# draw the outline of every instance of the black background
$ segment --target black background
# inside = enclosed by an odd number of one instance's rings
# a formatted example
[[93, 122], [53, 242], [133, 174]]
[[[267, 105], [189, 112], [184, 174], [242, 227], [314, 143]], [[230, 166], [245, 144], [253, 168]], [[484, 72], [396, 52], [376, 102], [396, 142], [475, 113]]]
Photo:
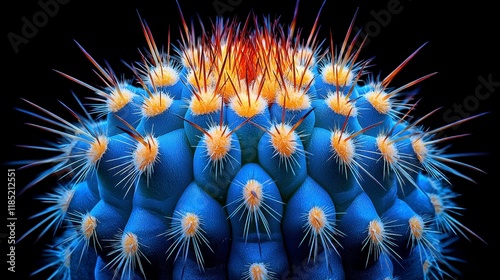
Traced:
[[[487, 245], [472, 237], [470, 241], [459, 241], [462, 256], [467, 262], [456, 266], [464, 272], [460, 279], [491, 279], [487, 275], [498, 275], [499, 251], [497, 230], [498, 218], [498, 161], [496, 154], [498, 123], [497, 106], [500, 83], [492, 84], [489, 97], [479, 100], [475, 95], [476, 88], [482, 84], [478, 77], [500, 82], [497, 38], [500, 26], [496, 9], [482, 1], [450, 5], [433, 3], [429, 1], [399, 0], [400, 12], [392, 15], [385, 23], [378, 23], [375, 14], [387, 9], [388, 4], [398, 1], [378, 1], [326, 1], [324, 9], [320, 16], [321, 36], [326, 38], [331, 30], [335, 42], [340, 43], [357, 8], [359, 12], [356, 22], [358, 28], [371, 27], [370, 40], [361, 54], [362, 59], [375, 57], [373, 70], [383, 76], [389, 73], [410, 54], [424, 43], [428, 43], [393, 82], [393, 86], [402, 85], [426, 74], [437, 71], [437, 75], [423, 82], [418, 96], [422, 99], [413, 115], [422, 116], [438, 107], [444, 107], [423, 123], [427, 126], [434, 128], [450, 123], [443, 113], [457, 105], [466, 105], [466, 113], [491, 112], [482, 117], [447, 131], [449, 135], [471, 132], [470, 136], [456, 140], [450, 150], [460, 152], [487, 152], [485, 156], [466, 158], [462, 160], [485, 171], [485, 174], [462, 168], [458, 169], [476, 180], [477, 184], [453, 177], [454, 190], [462, 195], [456, 199], [458, 205], [465, 208], [459, 220], [485, 240]], [[30, 109], [21, 97], [69, 118], [57, 100], [76, 108], [71, 91], [81, 98], [91, 96], [93, 92], [58, 75], [54, 69], [67, 73], [93, 85], [102, 85], [92, 70], [92, 66], [75, 44], [75, 39], [99, 62], [108, 61], [117, 73], [125, 73], [126, 78], [133, 77], [121, 61], [131, 62], [139, 59], [138, 49], [146, 46], [141, 30], [138, 13], [147, 21], [159, 45], [166, 45], [169, 26], [174, 41], [179, 38], [180, 17], [175, 1], [94, 1], [69, 0], [35, 32], [26, 44], [20, 44], [17, 54], [8, 38], [9, 33], [22, 34], [23, 16], [30, 20], [41, 8], [37, 1], [11, 1], [3, 6], [3, 55], [3, 86], [1, 91], [2, 133], [2, 161], [8, 163], [5, 169], [13, 166], [7, 162], [14, 160], [43, 158], [48, 155], [16, 147], [17, 144], [43, 144], [43, 140], [56, 141], [53, 135], [24, 124], [35, 120], [15, 110], [16, 107]], [[292, 20], [295, 1], [267, 1], [233, 0], [232, 3], [242, 2], [222, 14], [227, 17], [238, 16], [243, 20], [251, 9], [258, 15], [281, 16], [285, 25]], [[35, 223], [27, 218], [42, 208], [32, 197], [49, 190], [56, 182], [50, 178], [16, 199], [16, 236], [20, 236]], [[16, 279], [27, 279], [29, 273], [40, 266], [40, 251], [45, 240], [36, 243], [33, 237], [29, 237], [16, 245]], [[207, 27], [217, 14], [213, 1], [179, 0], [185, 18], [197, 20], [198, 14]], [[310, 0], [300, 2], [298, 24], [307, 35], [323, 1]], [[17, 171], [17, 191], [21, 189], [44, 167]], [[6, 256], [6, 239], [2, 238], [2, 259]], [[7, 263], [2, 261], [2, 269], [7, 269]]]

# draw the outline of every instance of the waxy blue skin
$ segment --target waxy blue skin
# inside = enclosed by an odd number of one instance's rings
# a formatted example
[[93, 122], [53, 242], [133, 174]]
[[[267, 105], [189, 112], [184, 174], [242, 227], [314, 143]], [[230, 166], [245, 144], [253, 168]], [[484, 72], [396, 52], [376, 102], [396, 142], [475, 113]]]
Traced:
[[[269, 174], [260, 166], [254, 163], [248, 163], [241, 168], [234, 178], [227, 192], [226, 209], [232, 225], [232, 237], [234, 240], [245, 241], [245, 240], [255, 242], [270, 240], [262, 222], [258, 223], [259, 231], [256, 231], [256, 226], [254, 222], [250, 223], [249, 234], [248, 236], [245, 235], [244, 228], [247, 215], [253, 215], [253, 212], [248, 210], [246, 206], [236, 212], [237, 208], [244, 202], [243, 197], [243, 192], [245, 184], [250, 180], [255, 180], [262, 185], [263, 201], [272, 211], [272, 215], [261, 206], [260, 208], [266, 219], [269, 224], [270, 233], [277, 233], [281, 232], [281, 217], [283, 214], [284, 205], [281, 199], [280, 191]], [[257, 239], [252, 240], [253, 237]], [[234, 212], [235, 214], [231, 216]]]
[[162, 135], [157, 138], [159, 147], [157, 159], [153, 166], [154, 170], [149, 176], [146, 172], [142, 173], [138, 181], [134, 192], [133, 207], [140, 207], [156, 213], [160, 216], [171, 216], [173, 212], [175, 205], [186, 187], [193, 181], [193, 153], [186, 136], [181, 128]]
[[123, 132], [119, 127], [125, 128], [126, 126], [123, 121], [134, 126], [140, 121], [139, 107], [136, 105], [141, 103], [143, 99], [142, 95], [134, 94], [132, 98], [131, 102], [128, 103], [122, 108], [116, 112], [109, 112], [106, 117], [107, 127], [107, 132], [108, 136], [111, 136], [119, 134]]
[[281, 218], [283, 214], [283, 206], [278, 188], [273, 182], [270, 176], [258, 164], [250, 163], [243, 166], [234, 179], [228, 191], [226, 212], [230, 215], [234, 212], [240, 203], [236, 202], [242, 197], [243, 185], [249, 180], [254, 179], [263, 185], [264, 202], [275, 211], [274, 217], [270, 216], [266, 210], [261, 209], [269, 223], [269, 235], [265, 230], [262, 222], [259, 222], [259, 230], [257, 233], [255, 223], [251, 223], [248, 235], [245, 235], [244, 228], [246, 215], [252, 215], [247, 213], [242, 216], [243, 209], [230, 218], [232, 240], [228, 268], [229, 279], [239, 279], [244, 271], [248, 269], [248, 264], [255, 263], [262, 263], [269, 264], [269, 270], [274, 272], [278, 276], [282, 275], [288, 267], [288, 260], [286, 256], [281, 226]]
[[119, 236], [127, 223], [132, 207], [132, 202], [135, 186], [133, 185], [128, 188], [122, 181], [124, 174], [117, 175], [117, 169], [113, 169], [115, 166], [127, 162], [126, 158], [130, 155], [130, 147], [123, 142], [124, 133], [109, 137], [108, 147], [102, 158], [97, 170], [97, 174], [99, 183], [99, 192], [101, 199], [90, 211], [90, 215], [97, 219], [98, 222], [95, 230], [96, 238], [101, 242], [101, 246], [95, 248], [102, 259], [106, 262], [110, 261], [113, 257], [109, 255], [112, 249], [111, 242]]
[[386, 221], [390, 222], [390, 231], [394, 234], [392, 241], [397, 245], [393, 247], [395, 253], [400, 257], [395, 257], [394, 262], [396, 266], [398, 261], [402, 258], [407, 258], [410, 253], [412, 249], [411, 242], [409, 241], [411, 237], [411, 232], [409, 222], [412, 217], [418, 216], [404, 201], [400, 199], [396, 199], [392, 205], [383, 213], [380, 214], [381, 218]]
[[[308, 175], [313, 179], [327, 191], [332, 199], [339, 212], [344, 211], [351, 203], [363, 190], [356, 180], [355, 175], [348, 169], [343, 171], [340, 164], [333, 156], [331, 144], [331, 138], [332, 132], [323, 128], [317, 127], [313, 130], [309, 147], [307, 149]], [[358, 167], [354, 166], [355, 170]]]
[[[331, 131], [344, 129], [344, 132], [350, 133], [358, 131], [362, 129], [361, 125], [359, 123], [358, 118], [354, 114], [347, 116], [342, 115], [337, 113], [330, 108], [324, 99], [318, 99], [312, 101], [312, 107], [314, 108], [315, 118], [315, 127], [320, 127]], [[345, 128], [344, 127], [344, 123], [346, 123]]]
[[188, 108], [184, 117], [186, 121], [184, 121], [184, 130], [192, 147], [197, 147], [199, 142], [205, 134], [190, 123], [193, 123], [204, 129], [204, 131], [208, 131], [211, 126], [218, 124], [222, 114], [223, 119], [225, 119], [226, 110], [221, 113], [220, 110], [207, 114], [198, 115], [193, 113], [193, 111], [189, 108]]
[[424, 272], [424, 263], [428, 260], [435, 263], [430, 264], [432, 265], [436, 265], [436, 259], [432, 255], [432, 253], [423, 246], [415, 246], [410, 252], [409, 256], [402, 260], [399, 260], [399, 265], [394, 265], [394, 276], [400, 277], [402, 279], [425, 279], [430, 276]]
[[[314, 85], [316, 90], [316, 94], [315, 94], [318, 99], [323, 99], [327, 98], [328, 94], [332, 92], [337, 92], [335, 91], [340, 90], [343, 95], [347, 95], [353, 86], [352, 92], [350, 96], [350, 100], [355, 100], [359, 95], [358, 90], [359, 92], [359, 86], [355, 85], [342, 85], [338, 87], [325, 81], [324, 80], [320, 73], [322, 69], [316, 69], [319, 70], [314, 72], [316, 77], [314, 81]], [[330, 60], [331, 63], [331, 57]]]
[[239, 116], [236, 112], [229, 108], [227, 109], [226, 114], [227, 122], [230, 129], [236, 134], [240, 143], [242, 162], [242, 164], [249, 162], [256, 162], [258, 151], [258, 139], [260, 139], [265, 132], [264, 130], [268, 125], [270, 121], [270, 116], [269, 109], [266, 107], [264, 111], [259, 114], [254, 116], [249, 120], [245, 117]]
[[212, 196], [221, 202], [225, 200], [227, 189], [232, 180], [237, 173], [241, 166], [241, 149], [236, 135], [232, 134], [230, 137], [231, 148], [225, 156], [220, 163], [213, 161], [209, 155], [205, 144], [199, 143], [194, 153], [193, 164], [194, 179], [196, 183]]
[[100, 200], [92, 209], [89, 214], [98, 221], [95, 231], [95, 237], [99, 242], [101, 246], [96, 246], [88, 251], [95, 249], [100, 257], [106, 262], [112, 261], [113, 256], [110, 256], [112, 249], [112, 242], [117, 239], [117, 236], [120, 236], [128, 221], [131, 208], [124, 209], [118, 208], [102, 200]]
[[[118, 275], [115, 276], [115, 269], [102, 259], [101, 258], [97, 258], [97, 259], [94, 271], [94, 276], [96, 280], [107, 280], [115, 278], [120, 278], [121, 276], [121, 272], [118, 272]], [[135, 271], [131, 271], [130, 273], [125, 273], [125, 279], [132, 280], [144, 280], [144, 277], [139, 270]], [[88, 275], [88, 273], [86, 277], [90, 277]]]
[[135, 188], [134, 183], [136, 182], [130, 182], [127, 185], [127, 180], [124, 179], [127, 173], [121, 173], [122, 170], [116, 166], [133, 164], [131, 160], [131, 156], [134, 148], [131, 144], [134, 145], [134, 142], [126, 138], [129, 138], [124, 132], [110, 137], [108, 137], [108, 144], [106, 152], [103, 155], [97, 168], [97, 172], [99, 187], [99, 192], [101, 199], [119, 208], [127, 208], [131, 202]]
[[96, 266], [97, 259], [98, 257], [96, 252], [90, 248], [86, 248], [83, 242], [78, 243], [74, 242], [68, 246], [71, 246], [70, 269], [71, 279], [79, 279], [88, 277], [88, 274], [92, 272]]
[[[313, 234], [312, 230], [306, 238], [305, 226], [308, 222], [308, 213], [312, 208], [317, 207], [323, 210], [327, 216], [329, 222], [335, 229], [337, 216], [333, 202], [327, 192], [311, 178], [309, 176], [292, 196], [288, 202], [283, 220], [283, 234], [290, 264], [296, 270], [291, 272], [297, 276], [304, 275], [319, 277], [322, 279], [326, 279], [330, 278], [334, 279], [343, 278], [343, 274], [342, 261], [335, 247], [330, 244], [325, 245], [324, 241], [319, 241], [319, 250], [311, 254], [310, 243], [310, 238]], [[339, 246], [335, 240], [330, 240], [334, 246]], [[324, 238], [328, 240], [330, 237], [323, 233]], [[339, 236], [334, 234], [334, 239]], [[326, 258], [325, 255], [325, 248], [326, 246]]]
[[94, 192], [89, 186], [89, 181], [84, 181], [73, 185], [72, 190], [73, 188], [74, 192], [68, 207], [67, 213], [78, 213], [83, 214], [87, 213], [100, 201], [100, 197], [98, 192]]
[[297, 122], [301, 121], [300, 125], [295, 129], [295, 130], [300, 137], [303, 146], [307, 146], [309, 142], [310, 135], [315, 124], [316, 115], [308, 112], [313, 109], [312, 107], [304, 109], [296, 110], [285, 110], [284, 119], [283, 118], [283, 107], [276, 103], [275, 103], [270, 106], [270, 116], [273, 123], [283, 123], [292, 126], [294, 126]]
[[268, 270], [274, 272], [276, 277], [279, 279], [283, 275], [288, 272], [289, 266], [285, 249], [283, 243], [281, 233], [279, 234], [273, 234], [271, 237], [271, 241], [267, 240], [259, 243], [255, 242], [233, 241], [231, 245], [231, 251], [228, 263], [228, 275], [229, 279], [241, 279], [245, 271], [248, 271], [248, 266], [253, 263], [263, 263], [268, 266]]
[[424, 217], [433, 218], [436, 214], [435, 209], [432, 203], [429, 198], [428, 194], [424, 193], [421, 189], [415, 188], [411, 193], [403, 194], [399, 194], [399, 197], [409, 205], [413, 210], [417, 214]]
[[200, 241], [200, 248], [204, 261], [204, 270], [200, 269], [196, 261], [196, 257], [192, 246], [186, 259], [181, 255], [175, 260], [173, 270], [173, 275], [175, 279], [181, 278], [181, 274], [186, 279], [225, 279], [227, 272], [227, 265], [229, 254], [231, 239], [230, 225], [224, 208], [219, 202], [209, 195], [201, 188], [194, 181], [185, 190], [179, 199], [176, 205], [175, 212], [182, 213], [190, 213], [195, 214], [202, 219], [202, 224], [203, 234], [209, 242], [208, 246]]
[[178, 100], [182, 100], [184, 90], [187, 88], [181, 80], [178, 80], [175, 84], [166, 86], [159, 86], [157, 87], [157, 91], [167, 92], [173, 99]]
[[361, 175], [363, 178], [363, 189], [369, 192], [381, 192], [377, 194], [372, 195], [383, 196], [386, 192], [393, 187], [395, 180], [395, 174], [390, 169], [382, 156], [377, 144], [377, 138], [370, 135], [360, 135], [358, 139], [363, 144], [363, 148], [358, 151], [360, 155], [365, 156], [360, 158], [360, 161], [365, 168], [366, 172], [362, 172]]
[[[161, 236], [169, 228], [168, 221], [164, 217], [172, 217], [175, 205], [184, 190], [193, 180], [193, 172], [191, 168], [185, 168], [192, 166], [192, 153], [187, 139], [181, 128], [162, 135], [157, 138], [159, 148], [157, 160], [154, 164], [154, 174], [142, 173], [135, 187], [131, 213], [124, 229], [125, 233], [131, 232], [137, 236], [141, 251], [149, 262], [143, 264], [146, 276], [154, 278], [163, 278], [172, 274], [172, 270], [165, 266], [164, 253], [172, 243]], [[170, 178], [166, 182], [165, 178]], [[168, 164], [160, 164], [163, 162]]]
[[369, 92], [373, 88], [369, 84], [359, 90], [359, 97], [356, 101], [356, 106], [358, 109], [358, 120], [361, 127], [368, 127], [375, 124], [380, 123], [371, 129], [366, 131], [365, 134], [373, 136], [377, 136], [382, 133], [389, 131], [392, 128], [393, 120], [389, 114], [381, 113], [375, 109], [371, 103], [367, 99], [365, 94]]
[[155, 136], [159, 136], [175, 130], [183, 128], [184, 122], [181, 118], [186, 114], [187, 108], [184, 102], [180, 100], [173, 100], [171, 106], [166, 110], [160, 114], [155, 116], [149, 117], [143, 116], [137, 126], [136, 129], [139, 133], [144, 136], [148, 134], [151, 134]]
[[139, 249], [145, 257], [141, 257], [141, 262], [147, 278], [165, 278], [172, 274], [172, 270], [170, 267], [172, 262], [167, 261], [164, 253], [172, 243], [161, 234], [164, 234], [168, 228], [168, 222], [165, 217], [156, 212], [146, 208], [138, 206], [134, 206], [127, 221], [124, 231], [126, 233], [132, 233], [136, 235], [139, 244]]
[[[349, 264], [345, 265], [345, 274], [348, 275], [348, 278], [363, 280], [380, 279], [392, 279], [394, 266], [392, 262], [390, 257], [385, 253], [381, 253], [378, 259], [373, 263], [366, 267], [356, 267]], [[409, 278], [402, 278], [405, 279], [411, 279]]]
[[[306, 158], [305, 154], [303, 152], [303, 146], [300, 140], [297, 140], [296, 151], [290, 156], [294, 159], [281, 159], [279, 154], [277, 154], [275, 149], [271, 143], [271, 136], [269, 133], [265, 133], [260, 139], [258, 149], [258, 157], [259, 163], [262, 167], [275, 181], [279, 189], [283, 199], [283, 201], [287, 201], [291, 195], [307, 177]], [[290, 160], [290, 166], [286, 166], [285, 160]]]
[[368, 255], [368, 248], [363, 248], [363, 243], [368, 234], [367, 230], [370, 222], [379, 219], [377, 212], [370, 199], [366, 193], [362, 193], [356, 197], [351, 204], [343, 213], [338, 223], [338, 229], [345, 235], [338, 238], [343, 247], [339, 251], [345, 264], [348, 263], [352, 266], [360, 268], [366, 265], [368, 256], [369, 257], [368, 266], [374, 261], [373, 255]]

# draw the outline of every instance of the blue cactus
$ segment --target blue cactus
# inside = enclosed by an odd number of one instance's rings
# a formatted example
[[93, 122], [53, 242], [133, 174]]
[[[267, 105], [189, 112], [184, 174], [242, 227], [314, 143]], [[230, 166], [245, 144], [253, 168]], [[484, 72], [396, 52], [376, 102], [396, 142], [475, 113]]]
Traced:
[[373, 60], [359, 60], [363, 43], [359, 34], [352, 34], [354, 18], [341, 47], [331, 45], [323, 49], [317, 40], [317, 25], [312, 28], [309, 40], [303, 41], [299, 33], [266, 16], [261, 23], [258, 17], [250, 16], [243, 28], [239, 22], [218, 18], [212, 24], [212, 32], [198, 36], [184, 21], [182, 44], [168, 46], [177, 53], [159, 52], [147, 22], [140, 20], [146, 39], [147, 50], [136, 63], [130, 65], [132, 80], [120, 80], [108, 65], [104, 68], [80, 44], [76, 45], [91, 62], [107, 87], [98, 89], [76, 78], [58, 71], [63, 76], [95, 92], [95, 103], [90, 110], [80, 103], [82, 113], [64, 106], [75, 118], [72, 122], [27, 100], [38, 111], [20, 110], [44, 123], [36, 126], [58, 135], [62, 140], [49, 149], [58, 152], [53, 158], [31, 161], [27, 165], [52, 162], [56, 164], [35, 178], [28, 187], [32, 187], [53, 173], [62, 172], [66, 175], [54, 192], [40, 198], [51, 206], [33, 217], [42, 220], [24, 235], [53, 232], [60, 249], [48, 249], [47, 265], [34, 272], [51, 269], [53, 278], [76, 279], [229, 279], [439, 279], [457, 272], [452, 265], [453, 253], [447, 246], [454, 237], [479, 237], [456, 219], [457, 208], [448, 174], [469, 179], [452, 165], [473, 167], [459, 161], [438, 144], [455, 138], [437, 138], [440, 131], [473, 119], [481, 114], [437, 128], [427, 129], [410, 117], [416, 106], [408, 89], [434, 75], [429, 74], [401, 86], [392, 87], [393, 79], [425, 44], [420, 46], [385, 78], [375, 77], [368, 69]]

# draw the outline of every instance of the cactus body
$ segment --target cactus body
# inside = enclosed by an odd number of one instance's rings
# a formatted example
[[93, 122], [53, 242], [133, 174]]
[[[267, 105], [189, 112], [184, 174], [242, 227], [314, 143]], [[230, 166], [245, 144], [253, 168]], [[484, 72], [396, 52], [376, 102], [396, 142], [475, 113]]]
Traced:
[[[448, 164], [451, 160], [443, 150], [435, 147], [434, 131], [422, 128], [419, 122], [406, 120], [414, 108], [404, 90], [431, 75], [395, 89], [388, 85], [406, 62], [385, 78], [373, 79], [365, 68], [371, 61], [356, 61], [361, 49], [355, 48], [356, 40], [347, 35], [344, 43], [349, 48], [320, 50], [315, 41], [303, 43], [299, 35], [286, 33], [286, 28], [278, 22], [240, 29], [238, 23], [218, 19], [213, 25], [213, 33], [198, 38], [186, 27], [185, 41], [169, 59], [154, 46], [150, 29], [145, 22], [141, 22], [150, 52], [135, 73], [135, 82], [123, 83], [102, 67], [97, 72], [109, 87], [98, 94], [105, 99], [95, 120], [84, 120], [76, 114], [79, 122], [74, 125], [64, 122], [54, 114], [38, 107], [47, 117], [36, 116], [43, 120], [53, 119], [69, 132], [62, 134], [61, 156], [55, 159], [75, 177], [65, 183], [73, 196], [56, 193], [56, 205], [44, 214], [63, 209], [57, 199], [67, 198], [67, 206], [58, 216], [61, 222], [49, 224], [66, 233], [62, 243], [70, 250], [72, 263], [60, 268], [58, 275], [68, 279], [91, 275], [96, 279], [295, 279], [408, 279], [438, 278], [454, 270], [447, 261], [449, 252], [437, 244], [451, 235], [470, 231], [454, 219], [453, 194], [444, 173], [461, 174]], [[84, 260], [79, 266], [73, 262], [77, 259]]]

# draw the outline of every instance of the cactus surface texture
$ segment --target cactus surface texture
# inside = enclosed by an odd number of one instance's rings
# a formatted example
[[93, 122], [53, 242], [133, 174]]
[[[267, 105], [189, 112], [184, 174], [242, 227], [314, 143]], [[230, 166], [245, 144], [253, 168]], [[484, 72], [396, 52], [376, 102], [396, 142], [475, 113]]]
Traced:
[[[40, 197], [46, 208], [34, 217], [36, 222], [20, 239], [33, 235], [54, 237], [44, 263], [32, 276], [47, 272], [51, 279], [446, 279], [460, 274], [454, 245], [460, 238], [484, 240], [460, 222], [461, 207], [456, 204], [452, 180], [472, 180], [462, 168], [482, 171], [462, 160], [447, 147], [463, 135], [442, 137], [444, 131], [483, 116], [478, 113], [434, 128], [424, 124], [436, 111], [416, 115], [419, 97], [418, 87], [437, 73], [431, 72], [402, 83], [396, 77], [413, 63], [418, 64], [419, 51], [428, 46], [423, 41], [387, 74], [378, 75], [379, 60], [363, 56], [363, 46], [368, 38], [355, 30], [356, 10], [351, 20], [341, 39], [332, 36], [320, 39], [319, 24], [313, 23], [308, 31], [298, 27], [296, 16], [288, 24], [277, 17], [250, 14], [245, 18], [218, 17], [208, 23], [195, 23], [183, 17], [181, 5], [172, 5], [181, 13], [180, 36], [158, 35], [139, 14], [137, 21], [145, 37], [136, 61], [124, 63], [129, 72], [117, 73], [110, 64], [93, 55], [98, 48], [76, 43], [102, 84], [94, 85], [82, 80], [71, 69], [55, 70], [61, 75], [92, 93], [89, 105], [74, 95], [78, 106], [70, 107], [61, 102], [60, 110], [49, 110], [28, 100], [21, 111], [35, 120], [33, 126], [54, 134], [59, 140], [47, 145], [26, 147], [52, 152], [51, 157], [24, 162], [24, 167], [51, 164], [25, 187], [30, 189], [55, 174], [60, 178], [52, 190]], [[158, 36], [168, 36], [168, 45], [157, 44]]]

